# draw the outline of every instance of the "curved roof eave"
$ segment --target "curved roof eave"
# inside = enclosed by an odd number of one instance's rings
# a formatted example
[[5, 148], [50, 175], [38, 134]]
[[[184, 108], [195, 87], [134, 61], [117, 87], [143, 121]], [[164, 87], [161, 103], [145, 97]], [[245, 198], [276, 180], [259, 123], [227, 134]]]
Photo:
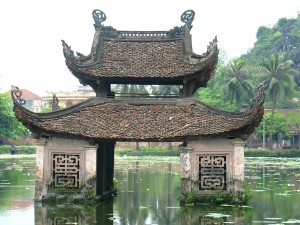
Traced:
[[167, 100], [160, 103], [142, 100], [141, 102], [133, 101], [110, 100], [98, 98], [93, 98], [72, 107], [62, 110], [56, 112], [41, 114], [30, 112], [21, 105], [12, 91], [14, 102], [14, 109], [17, 119], [39, 136], [43, 135], [74, 138], [100, 140], [147, 141], [180, 141], [185, 139], [202, 138], [216, 138], [220, 137], [229, 138], [233, 138], [237, 137], [245, 139], [251, 134], [261, 121], [264, 113], [263, 107], [264, 95], [262, 88], [259, 88], [254, 98], [251, 100], [249, 108], [244, 112], [237, 113], [222, 111], [209, 106], [195, 99], [189, 99]]

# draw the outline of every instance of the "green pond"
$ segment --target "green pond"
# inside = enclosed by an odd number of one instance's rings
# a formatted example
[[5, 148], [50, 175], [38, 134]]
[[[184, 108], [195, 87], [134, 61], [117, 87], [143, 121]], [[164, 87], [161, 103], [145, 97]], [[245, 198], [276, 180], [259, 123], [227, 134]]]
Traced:
[[300, 224], [300, 158], [245, 158], [245, 180], [249, 184], [253, 196], [246, 206], [234, 206], [230, 205], [212, 206], [207, 205], [197, 206], [180, 206], [178, 198], [180, 194], [180, 165], [178, 157], [116, 157], [115, 162], [115, 177], [118, 182], [118, 193], [111, 200], [93, 205], [73, 204], [42, 204], [33, 202], [35, 178], [35, 158], [31, 156], [24, 157], [20, 156], [0, 156], [0, 225], [13, 225], [18, 224], [27, 225], [61, 225], [122, 224], [126, 225], [161, 224], [181, 224], [185, 225], [196, 224], [206, 225], [219, 224]]

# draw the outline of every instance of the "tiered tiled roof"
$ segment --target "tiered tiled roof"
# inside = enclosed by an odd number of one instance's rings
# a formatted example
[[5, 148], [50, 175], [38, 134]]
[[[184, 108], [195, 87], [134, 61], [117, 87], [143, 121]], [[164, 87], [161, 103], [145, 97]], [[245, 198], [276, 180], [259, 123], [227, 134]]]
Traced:
[[106, 18], [105, 14], [99, 10], [94, 10], [93, 14], [95, 22], [95, 33], [91, 51], [87, 57], [77, 52], [77, 57], [66, 43], [62, 41], [67, 65], [74, 75], [84, 84], [89, 84], [99, 96], [108, 97], [109, 85], [114, 83], [183, 85], [183, 99], [131, 99], [124, 100], [95, 97], [71, 107], [51, 113], [38, 114], [27, 110], [21, 105], [24, 101], [18, 87], [11, 90], [14, 101], [14, 110], [17, 118], [37, 136], [62, 137], [92, 140], [96, 141], [107, 140], [130, 141], [181, 141], [193, 139], [222, 137], [227, 138], [238, 138], [246, 139], [260, 122], [264, 113], [263, 104], [264, 100], [263, 85], [258, 88], [248, 110], [239, 113], [227, 112], [213, 108], [195, 99], [186, 97], [192, 96], [198, 87], [205, 86], [213, 74], [218, 58], [217, 42], [216, 38], [211, 42], [203, 55], [197, 55], [192, 50], [190, 30], [194, 14], [193, 10], [188, 10], [182, 14], [181, 19], [186, 25], [179, 27], [175, 27], [168, 31], [120, 31], [110, 27], [106, 27], [101, 24]]
[[249, 109], [244, 112], [237, 113], [220, 111], [205, 104], [197, 100], [188, 98], [182, 99], [162, 100], [159, 102], [148, 99], [140, 100], [125, 100], [96, 98], [92, 98], [84, 102], [66, 109], [50, 113], [38, 114], [28, 111], [19, 104], [18, 95], [16, 91], [11, 92], [14, 98], [14, 110], [17, 118], [34, 133], [40, 136], [51, 136], [66, 137], [82, 139], [105, 140], [142, 141], [179, 141], [197, 138], [206, 138], [217, 137], [232, 138], [239, 137], [245, 139], [253, 132], [255, 128], [260, 122], [264, 113], [263, 105], [264, 99], [263, 87], [261, 85], [257, 90], [254, 98], [250, 103]]

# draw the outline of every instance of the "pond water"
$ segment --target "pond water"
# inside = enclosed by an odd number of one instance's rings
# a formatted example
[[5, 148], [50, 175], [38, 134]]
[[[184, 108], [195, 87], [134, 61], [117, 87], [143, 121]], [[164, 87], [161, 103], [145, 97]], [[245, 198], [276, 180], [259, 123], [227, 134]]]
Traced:
[[0, 156], [0, 225], [13, 225], [18, 224], [27, 225], [58, 225], [71, 224], [75, 225], [106, 224], [122, 224], [127, 225], [138, 224], [182, 224], [186, 225], [195, 224], [237, 224], [241, 225], [248, 224], [300, 224], [300, 158], [291, 159], [281, 158], [246, 158], [245, 167], [245, 178], [252, 191], [253, 195], [247, 206], [238, 207], [228, 205], [214, 206], [180, 206], [178, 200], [180, 193], [180, 166], [178, 157], [116, 157], [115, 162], [115, 176], [118, 181], [118, 194], [109, 201], [93, 205], [67, 204], [48, 204], [34, 203], [33, 198], [34, 193], [35, 165], [35, 158], [31, 156], [24, 157], [16, 156], [7, 157]]

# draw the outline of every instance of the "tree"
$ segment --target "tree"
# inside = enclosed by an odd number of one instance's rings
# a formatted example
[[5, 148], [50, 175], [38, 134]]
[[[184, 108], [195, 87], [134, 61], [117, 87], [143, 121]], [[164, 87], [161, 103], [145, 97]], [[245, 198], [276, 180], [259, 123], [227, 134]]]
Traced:
[[213, 89], [209, 87], [205, 88], [201, 88], [196, 92], [197, 94], [196, 98], [209, 105], [216, 108], [223, 110], [230, 111], [234, 111], [235, 109], [235, 105], [227, 101], [224, 101], [222, 98], [222, 94], [220, 89]]
[[234, 104], [224, 100], [222, 97], [222, 91], [220, 87], [221, 86], [222, 88], [224, 79], [222, 71], [223, 71], [225, 66], [226, 66], [225, 62], [227, 58], [226, 52], [222, 49], [220, 49], [219, 52], [219, 57], [217, 65], [215, 71], [214, 76], [208, 81], [207, 86], [206, 88], [199, 88], [196, 92], [194, 96], [194, 97], [211, 106], [222, 110], [233, 111], [234, 111], [235, 107]]
[[20, 123], [16, 118], [12, 109], [11, 103], [11, 99], [5, 94], [0, 94], [0, 137], [17, 138], [28, 135], [30, 134], [29, 130]]
[[151, 88], [151, 94], [155, 95], [164, 96], [168, 96], [179, 95], [179, 86], [177, 85], [152, 85]]
[[264, 82], [265, 86], [272, 103], [272, 108], [271, 106], [272, 111], [270, 123], [270, 127], [269, 140], [270, 140], [269, 147], [272, 148], [272, 134], [274, 123], [274, 111], [275, 111], [278, 98], [281, 97], [285, 99], [292, 96], [295, 90], [296, 85], [294, 81], [294, 77], [297, 73], [297, 71], [293, 70], [291, 66], [292, 66], [292, 60], [285, 60], [284, 55], [276, 54], [277, 55], [272, 55], [268, 58], [265, 58], [259, 65], [261, 68], [261, 78]]
[[[289, 129], [290, 131], [286, 118], [283, 114], [277, 113], [275, 112], [273, 116], [273, 120], [275, 121], [274, 126], [271, 127], [270, 124], [271, 125], [270, 121], [272, 116], [272, 113], [269, 112], [265, 114], [263, 119], [265, 122], [265, 130], [263, 127], [263, 121], [260, 123], [256, 130], [254, 134], [255, 137], [260, 140], [263, 139], [263, 135], [270, 133], [272, 133], [272, 139], [274, 140], [278, 140], [279, 138], [278, 139], [279, 136], [283, 138], [289, 138], [290, 136]], [[271, 130], [272, 128], [272, 132]]]
[[243, 69], [244, 65], [243, 61], [239, 59], [234, 59], [236, 60], [231, 61], [224, 71], [224, 80], [221, 82], [225, 85], [223, 89], [223, 94], [224, 98], [230, 100], [231, 102], [235, 102], [237, 111], [238, 110], [240, 110], [242, 102], [250, 100], [253, 94], [253, 89], [249, 82], [245, 79], [247, 75]]
[[300, 138], [299, 140], [300, 136], [300, 113], [298, 112], [288, 112], [286, 116], [286, 120], [288, 124], [290, 130], [296, 134], [298, 134], [298, 149], [300, 149]]
[[114, 88], [115, 93], [116, 91], [116, 96], [135, 97], [135, 95], [149, 95], [149, 93], [145, 85], [141, 85], [125, 84], [117, 84]]

